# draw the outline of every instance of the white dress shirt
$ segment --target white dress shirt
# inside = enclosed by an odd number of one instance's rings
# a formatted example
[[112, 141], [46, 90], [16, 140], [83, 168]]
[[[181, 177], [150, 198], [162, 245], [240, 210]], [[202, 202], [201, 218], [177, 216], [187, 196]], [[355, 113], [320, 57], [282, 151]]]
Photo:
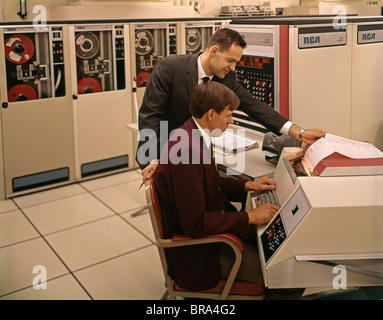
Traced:
[[196, 125], [199, 130], [200, 131], [206, 146], [207, 146], [208, 150], [210, 150], [211, 143], [211, 138], [207, 132], [198, 124], [194, 117], [192, 117], [192, 118]]

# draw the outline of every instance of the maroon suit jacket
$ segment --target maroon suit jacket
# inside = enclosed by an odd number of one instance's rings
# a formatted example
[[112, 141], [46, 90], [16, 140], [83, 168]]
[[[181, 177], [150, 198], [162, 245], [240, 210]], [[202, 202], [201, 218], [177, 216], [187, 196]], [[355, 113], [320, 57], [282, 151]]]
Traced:
[[[162, 214], [165, 239], [177, 234], [184, 234], [192, 238], [196, 238], [219, 233], [229, 232], [240, 236], [246, 232], [248, 224], [248, 216], [246, 212], [237, 212], [228, 201], [243, 202], [246, 198], [244, 187], [246, 180], [220, 177], [213, 163], [203, 163], [204, 158], [211, 160], [211, 155], [204, 142], [192, 118], [188, 119], [175, 133], [164, 148], [157, 168], [154, 175], [154, 183], [159, 199]], [[219, 264], [220, 250], [220, 243], [167, 249], [167, 259], [170, 268], [169, 272], [178, 285], [186, 289], [201, 290], [214, 287], [220, 279], [220, 268]], [[171, 163], [170, 158], [175, 155], [183, 159], [183, 163], [177, 164]], [[174, 137], [182, 137], [175, 141]]]

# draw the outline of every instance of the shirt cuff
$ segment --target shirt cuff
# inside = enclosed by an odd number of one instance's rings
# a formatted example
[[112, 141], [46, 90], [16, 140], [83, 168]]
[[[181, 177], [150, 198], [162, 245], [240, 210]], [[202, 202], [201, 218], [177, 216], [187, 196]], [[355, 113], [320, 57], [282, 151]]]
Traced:
[[291, 126], [293, 123], [291, 121], [287, 121], [282, 127], [279, 132], [282, 134], [284, 134], [288, 135], [289, 130]]

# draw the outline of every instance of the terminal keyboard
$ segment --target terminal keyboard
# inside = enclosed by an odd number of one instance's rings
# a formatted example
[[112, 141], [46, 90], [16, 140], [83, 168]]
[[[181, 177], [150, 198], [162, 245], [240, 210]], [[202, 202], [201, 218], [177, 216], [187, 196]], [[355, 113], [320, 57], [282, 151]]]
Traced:
[[256, 196], [252, 198], [252, 202], [253, 208], [255, 208], [261, 205], [266, 203], [270, 203], [277, 206], [280, 206], [275, 190], [270, 190], [266, 192]]

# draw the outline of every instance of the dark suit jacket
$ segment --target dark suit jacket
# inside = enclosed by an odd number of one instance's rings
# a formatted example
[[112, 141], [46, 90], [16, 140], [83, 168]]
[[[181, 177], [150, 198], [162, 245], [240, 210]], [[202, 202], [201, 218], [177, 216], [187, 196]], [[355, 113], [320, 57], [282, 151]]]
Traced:
[[[160, 144], [160, 121], [168, 120], [168, 131], [165, 135], [182, 125], [190, 116], [189, 107], [189, 100], [192, 89], [198, 83], [198, 71], [197, 62], [198, 54], [192, 55], [172, 55], [162, 59], [154, 69], [149, 79], [143, 99], [139, 114], [139, 130], [147, 128], [154, 130], [156, 136], [152, 139], [158, 144], [152, 148], [158, 149], [155, 158], [158, 159], [164, 143]], [[242, 86], [236, 79], [235, 72], [229, 72], [223, 80], [215, 76], [211, 79], [225, 85], [236, 93], [240, 100], [240, 105], [238, 109], [244, 112], [252, 118], [277, 134], [287, 120], [267, 104], [256, 99], [246, 90]], [[146, 141], [140, 141], [138, 145], [137, 158], [139, 164], [142, 170], [148, 163], [141, 163], [143, 147], [140, 151], [140, 148]]]
[[[192, 238], [196, 238], [219, 233], [230, 232], [240, 236], [246, 232], [248, 225], [248, 215], [245, 211], [238, 212], [228, 201], [243, 202], [246, 198], [244, 187], [246, 180], [220, 177], [214, 164], [209, 163], [211, 159], [211, 153], [207, 148], [192, 118], [188, 119], [175, 133], [163, 150], [159, 164], [154, 175], [154, 184], [158, 195], [162, 213], [165, 238], [170, 238], [176, 234], [184, 234]], [[202, 245], [167, 249], [167, 259], [170, 266], [169, 272], [180, 286], [186, 289], [199, 290], [215, 287], [220, 278], [220, 268], [219, 264], [220, 248], [219, 244]], [[173, 164], [174, 158], [167, 162], [170, 153], [173, 157], [177, 150], [177, 157], [182, 157], [183, 163]], [[180, 135], [180, 130], [184, 130], [187, 134]], [[174, 141], [178, 136], [183, 136], [179, 141]], [[208, 163], [204, 163], [204, 159], [209, 159]]]

